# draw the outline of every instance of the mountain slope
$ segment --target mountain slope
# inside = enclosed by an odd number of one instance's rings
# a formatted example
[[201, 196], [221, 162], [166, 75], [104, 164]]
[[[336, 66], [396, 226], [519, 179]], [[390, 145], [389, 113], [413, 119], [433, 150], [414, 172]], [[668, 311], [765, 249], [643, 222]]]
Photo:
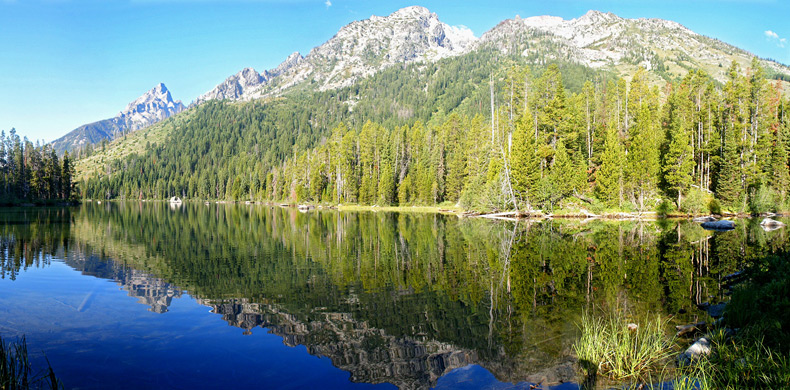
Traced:
[[[618, 76], [630, 77], [638, 67], [645, 67], [655, 85], [682, 78], [692, 69], [703, 69], [721, 83], [727, 79], [727, 67], [735, 60], [743, 69], [748, 67], [753, 55], [732, 45], [698, 34], [675, 22], [661, 19], [625, 19], [611, 13], [591, 11], [576, 19], [568, 20], [552, 16], [506, 19], [477, 39], [468, 28], [450, 26], [441, 22], [436, 15], [423, 7], [413, 6], [401, 9], [385, 17], [373, 16], [368, 19], [354, 22], [340, 29], [336, 35], [303, 57], [298, 53], [293, 54], [275, 69], [258, 73], [250, 68], [242, 70], [196, 100], [196, 104], [211, 100], [248, 100], [281, 94], [299, 85], [306, 89], [323, 91], [353, 85], [359, 80], [393, 66], [417, 62], [433, 63], [440, 59], [483, 50], [494, 50], [506, 55], [520, 55], [530, 64], [544, 65], [549, 62], [565, 62], [614, 71]], [[760, 60], [760, 64], [774, 77], [790, 80], [790, 67], [768, 60]]]
[[127, 105], [125, 109], [114, 117], [81, 126], [52, 142], [54, 149], [59, 153], [70, 151], [106, 140], [111, 140], [121, 134], [138, 130], [149, 126], [184, 110], [185, 106], [179, 101], [174, 101], [170, 92], [162, 82], [155, 87]]
[[354, 22], [340, 29], [336, 35], [323, 44], [311, 50], [304, 58], [298, 53], [294, 53], [275, 69], [260, 74], [249, 68], [231, 77], [196, 100], [197, 104], [213, 99], [248, 100], [279, 93], [288, 88], [303, 82], [310, 82], [311, 86], [319, 90], [333, 89], [354, 84], [359, 78], [370, 76], [393, 65], [424, 61], [433, 61], [466, 53], [476, 39], [469, 28], [450, 26], [441, 22], [436, 14], [423, 7], [414, 6], [401, 9], [385, 17], [373, 16], [368, 19]]
[[[548, 61], [569, 61], [595, 68], [609, 68], [624, 76], [632, 74], [637, 66], [645, 67], [656, 79], [670, 80], [681, 78], [692, 69], [703, 69], [721, 83], [727, 79], [727, 68], [734, 60], [743, 68], [748, 67], [754, 55], [729, 44], [698, 34], [675, 22], [661, 19], [626, 19], [613, 14], [596, 11], [590, 11], [579, 18], [568, 20], [552, 16], [536, 16], [523, 19], [518, 17], [506, 20], [484, 34], [474, 45], [474, 49], [493, 48], [507, 54], [518, 54], [528, 58], [531, 62], [544, 63]], [[790, 74], [790, 68], [770, 60], [760, 60], [761, 65], [772, 74]]]

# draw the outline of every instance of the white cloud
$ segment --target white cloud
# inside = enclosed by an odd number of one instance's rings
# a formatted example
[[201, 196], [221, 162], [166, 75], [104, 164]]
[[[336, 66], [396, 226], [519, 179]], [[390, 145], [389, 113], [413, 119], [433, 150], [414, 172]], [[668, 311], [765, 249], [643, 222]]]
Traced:
[[326, 0], [324, 4], [325, 4], [327, 8], [331, 7], [332, 6], [332, 2], [330, 0]]
[[780, 38], [778, 34], [775, 32], [771, 30], [766, 30], [764, 33], [766, 37], [769, 42], [774, 42], [778, 47], [783, 48], [784, 48], [787, 42], [787, 38]]

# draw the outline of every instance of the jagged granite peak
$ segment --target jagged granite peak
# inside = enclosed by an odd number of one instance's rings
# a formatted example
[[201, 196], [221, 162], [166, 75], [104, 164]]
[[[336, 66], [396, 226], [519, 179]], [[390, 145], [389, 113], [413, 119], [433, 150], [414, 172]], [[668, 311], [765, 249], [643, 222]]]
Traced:
[[433, 61], [466, 53], [477, 39], [471, 30], [462, 26], [450, 26], [440, 21], [436, 14], [423, 7], [413, 6], [400, 9], [387, 16], [372, 16], [368, 19], [353, 22], [341, 28], [335, 36], [303, 57], [298, 53], [293, 53], [275, 69], [266, 72], [267, 80], [250, 88], [241, 88], [241, 93], [217, 93], [227, 81], [198, 99], [196, 103], [212, 99], [248, 100], [276, 94], [287, 88], [307, 80], [314, 80], [318, 85], [318, 89], [325, 90], [351, 85], [359, 78], [369, 76], [392, 65], [423, 61]]
[[287, 60], [284, 61], [274, 69], [268, 72], [272, 78], [280, 75], [292, 68], [299, 65], [305, 58], [298, 52], [294, 52], [285, 59]]
[[174, 101], [170, 92], [163, 83], [159, 83], [156, 87], [147, 92], [134, 101], [128, 104], [126, 108], [117, 115], [126, 125], [126, 130], [135, 131], [149, 126], [184, 110], [185, 108], [181, 101]]
[[269, 80], [267, 72], [261, 74], [250, 67], [248, 67], [229, 77], [210, 91], [200, 96], [196, 99], [195, 104], [199, 104], [209, 100], [226, 100], [224, 99], [236, 100], [241, 99], [245, 93], [251, 91]]
[[61, 153], [81, 148], [90, 144], [94, 144], [106, 139], [111, 140], [123, 133], [134, 131], [147, 127], [183, 111], [185, 107], [180, 100], [174, 100], [170, 92], [162, 82], [128, 104], [124, 110], [114, 117], [90, 123], [77, 128], [51, 143], [56, 152]]
[[398, 10], [385, 17], [373, 16], [369, 19], [353, 22], [339, 30], [335, 36], [325, 43], [313, 49], [305, 58], [305, 66], [311, 67], [310, 76], [321, 84], [321, 89], [330, 89], [352, 84], [357, 78], [368, 76], [391, 65], [421, 61], [433, 61], [443, 58], [463, 54], [476, 39], [472, 31], [464, 27], [453, 27], [441, 22], [436, 15], [423, 7], [413, 6]]
[[[570, 61], [594, 68], [611, 68], [625, 75], [632, 71], [628, 67], [642, 66], [655, 72], [657, 79], [660, 73], [674, 77], [682, 76], [690, 68], [694, 67], [703, 69], [720, 81], [726, 81], [726, 68], [733, 60], [747, 66], [754, 55], [736, 47], [696, 33], [676, 22], [660, 19], [626, 19], [613, 14], [592, 10], [577, 18], [569, 20], [554, 16], [535, 16], [505, 20], [484, 34], [475, 44], [475, 50], [484, 47], [493, 47], [507, 54], [519, 54], [543, 63], [556, 60]], [[762, 60], [762, 65], [785, 74], [790, 69], [775, 62]]]

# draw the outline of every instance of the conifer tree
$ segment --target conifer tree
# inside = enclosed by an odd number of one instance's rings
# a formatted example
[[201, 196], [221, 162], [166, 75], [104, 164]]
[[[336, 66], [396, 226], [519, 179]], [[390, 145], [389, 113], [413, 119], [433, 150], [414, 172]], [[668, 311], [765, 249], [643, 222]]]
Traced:
[[617, 205], [619, 208], [622, 204], [623, 198], [624, 170], [626, 158], [623, 146], [618, 134], [618, 130], [614, 127], [608, 127], [606, 133], [606, 138], [600, 166], [595, 175], [595, 194], [606, 203], [611, 206]]

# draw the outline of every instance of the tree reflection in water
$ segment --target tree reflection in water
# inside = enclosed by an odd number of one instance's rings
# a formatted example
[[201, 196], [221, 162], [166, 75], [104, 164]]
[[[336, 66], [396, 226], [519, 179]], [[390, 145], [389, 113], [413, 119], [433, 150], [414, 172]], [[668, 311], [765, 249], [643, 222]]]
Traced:
[[430, 214], [318, 211], [308, 213], [260, 205], [184, 205], [173, 210], [163, 203], [89, 203], [74, 209], [17, 209], [0, 213], [0, 273], [3, 278], [17, 279], [22, 268], [46, 266], [54, 256], [86, 274], [115, 281], [153, 311], [163, 313], [183, 290], [246, 334], [261, 326], [282, 337], [287, 345], [305, 345], [311, 354], [329, 357], [336, 366], [351, 373], [353, 381], [374, 383], [389, 382], [404, 388], [436, 387], [439, 378], [457, 368], [477, 364], [503, 382], [576, 381], [570, 347], [577, 335], [575, 323], [583, 311], [612, 308], [638, 314], [653, 312], [675, 315], [674, 322], [694, 322], [703, 317], [695, 304], [722, 299], [722, 278], [760, 255], [787, 250], [787, 229], [765, 232], [753, 221], [743, 220], [733, 232], [712, 233], [689, 221], [584, 221], [560, 220], [501, 222]]

